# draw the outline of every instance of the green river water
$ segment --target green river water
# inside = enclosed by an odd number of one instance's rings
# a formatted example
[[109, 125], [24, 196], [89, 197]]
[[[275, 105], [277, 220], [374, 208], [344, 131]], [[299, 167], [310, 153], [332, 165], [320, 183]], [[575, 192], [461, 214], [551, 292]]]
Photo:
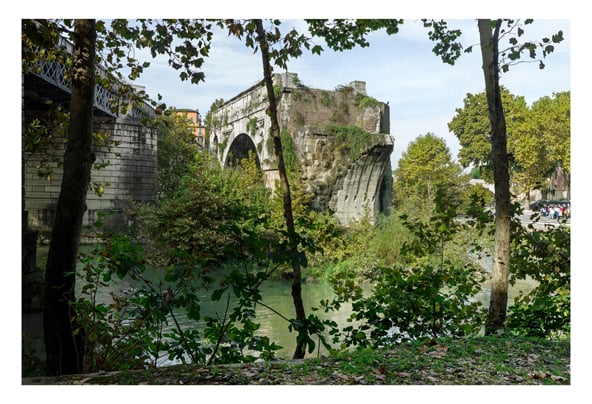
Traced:
[[[256, 322], [260, 323], [259, 335], [268, 336], [270, 340], [283, 347], [276, 355], [281, 358], [289, 359], [294, 351], [296, 334], [288, 331], [288, 321], [262, 305], [258, 305], [256, 311]], [[295, 318], [292, 302], [290, 281], [281, 280], [268, 280], [261, 285], [261, 292], [265, 305], [269, 306], [287, 318]], [[331, 286], [325, 282], [307, 282], [302, 286], [303, 298], [307, 315], [313, 313], [312, 308], [319, 307], [319, 302], [323, 299], [331, 299], [334, 295]], [[205, 292], [200, 296], [201, 302], [201, 318], [222, 316], [226, 303], [226, 298], [216, 302], [210, 301], [211, 291]], [[97, 300], [101, 302], [111, 302], [111, 293], [117, 294], [138, 285], [133, 281], [126, 278], [100, 290]], [[326, 314], [321, 311], [313, 312], [322, 319], [329, 317], [342, 327], [348, 325], [347, 320], [351, 312], [351, 305], [343, 304], [339, 311]], [[520, 290], [527, 291], [534, 287], [534, 282], [522, 281], [509, 289], [509, 305]], [[180, 311], [175, 314], [179, 323], [183, 329], [196, 327], [200, 330], [204, 326], [203, 322], [198, 324], [187, 318], [184, 312]], [[156, 269], [149, 269], [144, 273], [146, 277], [156, 282], [163, 276], [163, 272]], [[488, 306], [489, 294], [489, 288], [485, 286], [477, 297], [484, 305]], [[159, 365], [167, 365], [175, 363], [164, 357], [159, 360]], [[77, 284], [78, 293], [83, 284], [78, 279]], [[315, 356], [320, 352], [315, 352], [306, 356]], [[40, 314], [36, 314], [37, 320], [30, 321], [39, 321]], [[320, 353], [324, 353], [322, 347]]]

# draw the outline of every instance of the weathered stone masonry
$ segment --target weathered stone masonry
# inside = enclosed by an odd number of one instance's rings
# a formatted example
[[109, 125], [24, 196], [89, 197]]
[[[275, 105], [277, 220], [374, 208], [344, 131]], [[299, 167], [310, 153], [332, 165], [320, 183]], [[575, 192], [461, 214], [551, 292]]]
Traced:
[[[101, 169], [93, 169], [91, 175], [91, 185], [95, 183], [103, 187], [103, 194], [99, 197], [91, 187], [87, 195], [87, 208], [83, 221], [84, 226], [92, 225], [98, 218], [99, 212], [105, 213], [103, 220], [106, 230], [115, 230], [127, 227], [131, 222], [125, 210], [130, 201], [150, 201], [156, 198], [157, 157], [157, 136], [154, 128], [144, 126], [127, 115], [116, 119], [95, 119], [94, 132], [108, 132], [114, 145], [110, 151], [105, 147], [95, 147], [96, 164], [104, 162], [110, 163]], [[56, 163], [52, 163], [52, 174], [50, 180], [38, 176], [36, 167], [41, 155], [32, 155], [27, 160], [25, 167], [25, 208], [28, 212], [29, 226], [33, 229], [43, 232], [50, 231], [60, 190], [62, 170]], [[56, 144], [58, 156], [63, 154], [63, 141]]]
[[[308, 191], [313, 193], [315, 207], [321, 210], [331, 210], [344, 225], [369, 213], [372, 219], [379, 213], [389, 213], [392, 193], [392, 177], [390, 159], [394, 141], [390, 135], [389, 106], [366, 95], [365, 81], [354, 81], [333, 91], [314, 89], [301, 85], [298, 76], [292, 73], [274, 75], [281, 130], [290, 134], [304, 183]], [[270, 120], [266, 112], [268, 106], [267, 95], [263, 83], [258, 83], [225, 103], [214, 114], [211, 137], [211, 147], [223, 164], [232, 165], [235, 160], [247, 156], [250, 150], [257, 155], [260, 166], [266, 173], [270, 186], [277, 177], [277, 164], [269, 134]]]

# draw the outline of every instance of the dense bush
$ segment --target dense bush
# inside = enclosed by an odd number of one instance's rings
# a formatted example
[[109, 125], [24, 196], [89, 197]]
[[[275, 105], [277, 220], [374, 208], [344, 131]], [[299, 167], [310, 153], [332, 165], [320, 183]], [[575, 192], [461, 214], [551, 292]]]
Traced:
[[[571, 328], [570, 317], [570, 263], [570, 228], [564, 225], [549, 227], [543, 230], [538, 229], [532, 224], [525, 228], [518, 226], [514, 226], [511, 255], [512, 269], [510, 282], [514, 282], [519, 279], [534, 279], [537, 283], [537, 287], [528, 294], [521, 294], [514, 300], [514, 304], [510, 308], [506, 327], [512, 332], [522, 335], [551, 338], [560, 336], [569, 337]], [[538, 223], [538, 214], [534, 214], [535, 223]]]
[[257, 170], [253, 159], [245, 159], [240, 167], [234, 170], [224, 170], [211, 154], [205, 153], [198, 153], [189, 169], [191, 174], [183, 177], [180, 188], [170, 197], [158, 200], [155, 205], [138, 206], [136, 212], [139, 234], [150, 247], [150, 251], [161, 258], [161, 262], [166, 264], [189, 260], [200, 265], [240, 257], [247, 253], [241, 243], [240, 228], [256, 229], [262, 224], [269, 220], [270, 203], [269, 190], [265, 187], [261, 171]]
[[[363, 294], [360, 287], [352, 278], [351, 272], [340, 274], [333, 279], [338, 297], [333, 303], [333, 308], [348, 300], [352, 301], [353, 314], [350, 319], [354, 324], [343, 329], [345, 345], [381, 345], [388, 341], [397, 342], [427, 338], [435, 339], [441, 336], [463, 336], [478, 333], [483, 325], [484, 310], [475, 298], [485, 278], [480, 266], [469, 255], [470, 248], [462, 234], [468, 231], [467, 226], [456, 221], [455, 211], [445, 204], [443, 199], [444, 193], [439, 193], [433, 215], [427, 222], [405, 216], [401, 218], [408, 238], [402, 243], [396, 262], [389, 266], [377, 265], [372, 275], [373, 289]], [[329, 310], [332, 304], [326, 304]]]

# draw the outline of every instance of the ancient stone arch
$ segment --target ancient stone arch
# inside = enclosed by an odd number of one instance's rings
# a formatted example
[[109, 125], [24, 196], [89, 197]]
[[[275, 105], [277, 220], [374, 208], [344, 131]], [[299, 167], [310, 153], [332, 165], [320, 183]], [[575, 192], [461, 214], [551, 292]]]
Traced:
[[224, 166], [227, 167], [235, 167], [239, 165], [241, 160], [249, 158], [251, 153], [255, 156], [257, 167], [261, 169], [261, 163], [254, 143], [250, 136], [244, 133], [241, 133], [237, 136], [236, 136], [228, 148], [226, 155]]
[[[380, 213], [389, 214], [391, 205], [392, 185], [392, 173], [390, 158], [394, 144], [390, 131], [388, 105], [366, 95], [365, 81], [355, 81], [331, 91], [308, 88], [301, 84], [297, 75], [293, 73], [274, 74], [281, 132], [290, 136], [291, 145], [284, 144], [284, 150], [291, 148], [297, 159], [302, 178], [307, 190], [314, 194], [314, 206], [321, 210], [331, 210], [344, 225], [369, 213], [371, 220]], [[214, 113], [211, 126], [212, 150], [217, 156], [221, 164], [228, 166], [251, 150], [255, 150], [262, 170], [266, 173], [268, 185], [272, 186], [278, 177], [277, 164], [269, 131], [268, 98], [263, 82], [259, 82], [226, 102]]]

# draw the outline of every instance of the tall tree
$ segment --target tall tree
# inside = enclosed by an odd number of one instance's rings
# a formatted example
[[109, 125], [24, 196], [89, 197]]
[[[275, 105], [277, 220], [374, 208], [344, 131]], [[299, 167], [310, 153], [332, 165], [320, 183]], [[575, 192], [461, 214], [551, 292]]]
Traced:
[[[525, 33], [519, 21], [479, 19], [478, 24], [489, 118], [491, 125], [491, 137], [495, 200], [495, 233], [490, 303], [485, 332], [491, 334], [503, 330], [507, 311], [508, 278], [510, 266], [511, 197], [507, 145], [506, 124], [499, 81], [501, 71], [505, 72], [521, 58], [523, 52], [527, 52], [531, 59], [538, 62], [541, 69], [546, 67], [536, 52], [540, 48], [543, 58], [554, 51], [554, 44], [563, 41], [563, 35], [561, 31], [549, 38], [545, 37], [539, 43], [528, 41], [520, 43], [519, 38]], [[508, 36], [509, 48], [499, 49], [501, 38]], [[524, 24], [530, 24], [533, 20], [525, 20]]]
[[479, 19], [478, 24], [481, 50], [489, 116], [491, 127], [491, 136], [495, 202], [495, 228], [491, 293], [488, 317], [485, 330], [486, 334], [491, 334], [498, 330], [503, 328], [506, 316], [507, 307], [508, 280], [510, 260], [510, 235], [512, 214], [507, 149], [506, 125], [499, 82], [499, 51], [498, 47], [500, 30], [502, 21], [498, 20], [493, 23], [487, 19]]
[[[271, 124], [270, 133], [272, 137], [275, 151], [278, 162], [278, 168], [280, 179], [280, 185], [283, 198], [284, 215], [288, 234], [290, 241], [290, 248], [293, 254], [297, 256], [299, 243], [295, 227], [292, 208], [292, 202], [288, 177], [284, 161], [283, 152], [280, 134], [280, 128], [277, 113], [277, 102], [273, 87], [272, 70], [270, 60], [270, 51], [261, 19], [255, 20], [256, 25], [257, 39], [260, 47], [264, 76], [264, 80], [269, 100], [269, 115], [271, 119]], [[306, 315], [302, 298], [301, 269], [301, 260], [293, 258], [292, 263], [293, 274], [292, 281], [292, 295], [296, 316], [296, 321], [305, 322]], [[300, 359], [304, 357], [305, 351], [304, 341], [300, 340], [297, 344], [293, 356], [294, 359]]]
[[[282, 23], [278, 20], [271, 21], [271, 29], [265, 29], [261, 19], [244, 21], [232, 20], [226, 20], [218, 25], [227, 27], [229, 33], [241, 38], [245, 35], [245, 44], [261, 52], [264, 81], [269, 103], [269, 114], [271, 122], [270, 133], [274, 146], [274, 151], [276, 155], [280, 180], [280, 187], [290, 252], [290, 262], [292, 269], [292, 282], [291, 291], [296, 317], [292, 325], [298, 330], [297, 342], [293, 358], [300, 359], [304, 357], [309, 339], [307, 325], [307, 319], [302, 297], [301, 269], [307, 263], [304, 251], [300, 251], [300, 238], [295, 228], [290, 185], [286, 168], [279, 126], [277, 103], [272, 75], [273, 65], [286, 69], [289, 57], [300, 57], [304, 48], [311, 49], [310, 39], [292, 29], [283, 36], [278, 27]], [[322, 49], [317, 46], [312, 46], [312, 53], [319, 53]]]
[[45, 273], [46, 280], [44, 318], [44, 332], [47, 370], [50, 375], [77, 373], [82, 370], [83, 339], [79, 333], [75, 333], [76, 325], [75, 309], [70, 303], [74, 301], [77, 254], [87, 193], [94, 156], [92, 152], [92, 124], [95, 80], [96, 24], [94, 20], [76, 20], [74, 24], [74, 40], [72, 82], [72, 93], [70, 105], [70, 118], [66, 148], [64, 156], [62, 183], [56, 209]]

